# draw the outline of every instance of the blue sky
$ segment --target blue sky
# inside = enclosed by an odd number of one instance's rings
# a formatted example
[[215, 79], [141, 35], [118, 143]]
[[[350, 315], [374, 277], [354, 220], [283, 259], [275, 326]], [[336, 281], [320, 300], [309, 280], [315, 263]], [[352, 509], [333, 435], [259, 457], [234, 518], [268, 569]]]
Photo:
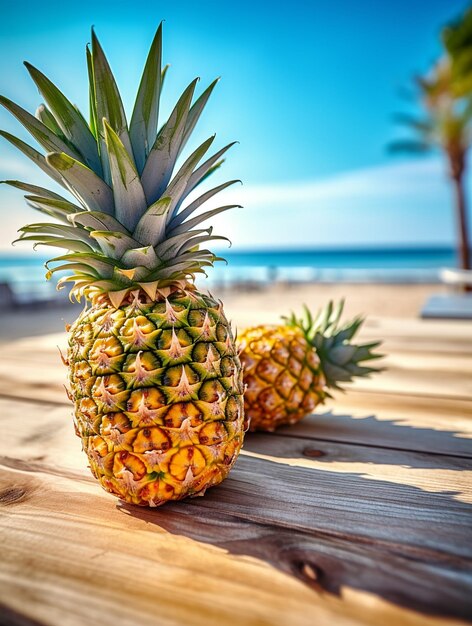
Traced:
[[[44, 71], [76, 103], [86, 110], [87, 95], [84, 45], [90, 40], [89, 27], [94, 24], [118, 81], [126, 106], [130, 109], [150, 41], [158, 22], [164, 18], [164, 61], [172, 63], [163, 99], [163, 112], [168, 112], [175, 99], [194, 76], [201, 76], [201, 90], [216, 76], [223, 76], [196, 134], [195, 143], [216, 131], [218, 146], [239, 139], [219, 178], [241, 178], [245, 184], [227, 195], [246, 207], [217, 221], [218, 230], [230, 235], [237, 248], [290, 246], [453, 243], [454, 219], [444, 169], [438, 157], [411, 160], [388, 156], [385, 146], [395, 133], [391, 114], [405, 107], [397, 94], [415, 72], [424, 70], [439, 51], [438, 36], [441, 25], [460, 14], [468, 3], [457, 0], [424, 0], [308, 2], [189, 2], [84, 2], [78, 3], [9, 2], [2, 11], [0, 27], [0, 92], [33, 111], [41, 100], [21, 62], [26, 59]], [[17, 228], [33, 216], [24, 206], [20, 193], [1, 186], [0, 200], [4, 217], [0, 248], [6, 249]], [[41, 174], [32, 173], [30, 165], [2, 141], [0, 148], [0, 178], [25, 178], [45, 182]], [[0, 127], [27, 139], [19, 124], [4, 110], [0, 111]]]

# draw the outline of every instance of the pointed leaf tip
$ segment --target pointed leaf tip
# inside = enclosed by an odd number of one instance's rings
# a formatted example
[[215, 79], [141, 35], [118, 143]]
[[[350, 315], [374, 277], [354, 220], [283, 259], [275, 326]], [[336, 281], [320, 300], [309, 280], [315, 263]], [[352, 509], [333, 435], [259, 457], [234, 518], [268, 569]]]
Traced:
[[46, 155], [46, 159], [47, 163], [59, 171], [65, 171], [73, 167], [74, 163], [74, 159], [73, 159], [64, 153], [53, 152]]
[[92, 28], [92, 53], [93, 75], [97, 115], [98, 119], [106, 118], [113, 129], [117, 134], [132, 158], [132, 151], [128, 133], [126, 118], [122, 101], [116, 82], [105, 54]]
[[169, 118], [159, 132], [145, 164], [141, 179], [148, 201], [152, 203], [162, 196], [168, 184], [184, 138], [186, 125], [197, 79], [194, 79], [183, 92], [173, 110]]
[[140, 82], [130, 123], [129, 133], [138, 172], [142, 173], [147, 157], [156, 139], [158, 124], [160, 95], [162, 86], [162, 21], [157, 29], [150, 48]]

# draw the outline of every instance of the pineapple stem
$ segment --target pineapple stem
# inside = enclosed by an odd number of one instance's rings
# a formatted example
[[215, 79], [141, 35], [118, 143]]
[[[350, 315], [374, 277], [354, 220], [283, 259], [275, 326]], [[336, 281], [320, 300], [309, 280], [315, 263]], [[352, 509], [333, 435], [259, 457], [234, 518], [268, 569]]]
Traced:
[[364, 318], [359, 316], [341, 325], [340, 321], [344, 307], [344, 299], [335, 305], [332, 300], [323, 308], [313, 315], [305, 304], [303, 308], [303, 315], [299, 318], [293, 313], [288, 317], [282, 317], [288, 326], [299, 328], [308, 342], [315, 348], [320, 360], [321, 368], [325, 377], [328, 388], [341, 390], [344, 383], [350, 382], [356, 377], [364, 377], [376, 372], [382, 371], [382, 368], [374, 367], [366, 363], [385, 356], [374, 351], [381, 343], [380, 341], [368, 343], [354, 343], [354, 338], [364, 322]]

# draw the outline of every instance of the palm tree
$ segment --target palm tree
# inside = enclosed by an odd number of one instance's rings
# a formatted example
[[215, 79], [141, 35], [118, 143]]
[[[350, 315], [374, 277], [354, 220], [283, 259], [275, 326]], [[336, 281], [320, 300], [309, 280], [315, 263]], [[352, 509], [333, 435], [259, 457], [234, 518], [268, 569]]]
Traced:
[[445, 28], [442, 37], [445, 50], [440, 60], [436, 62], [427, 74], [414, 79], [415, 94], [423, 112], [420, 119], [402, 114], [395, 117], [412, 131], [414, 137], [392, 143], [390, 147], [393, 151], [424, 152], [439, 148], [444, 154], [448, 165], [448, 171], [454, 190], [458, 230], [458, 250], [461, 269], [471, 269], [471, 264], [467, 217], [467, 206], [465, 188], [465, 175], [467, 167], [467, 154], [472, 142], [472, 9], [458, 22]]
[[472, 7], [466, 11], [466, 12], [459, 20], [444, 27], [442, 34], [442, 42], [450, 59], [454, 83], [454, 89], [456, 96], [468, 96], [472, 91]]

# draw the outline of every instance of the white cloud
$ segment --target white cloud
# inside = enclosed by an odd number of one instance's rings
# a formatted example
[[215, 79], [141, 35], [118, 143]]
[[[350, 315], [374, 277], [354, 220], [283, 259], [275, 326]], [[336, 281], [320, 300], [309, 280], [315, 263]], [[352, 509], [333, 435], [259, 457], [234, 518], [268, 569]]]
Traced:
[[320, 180], [287, 182], [261, 185], [247, 185], [227, 193], [228, 197], [239, 198], [241, 203], [251, 207], [294, 204], [344, 199], [348, 200], [378, 197], [384, 198], [389, 195], [398, 197], [428, 194], [435, 188], [444, 191], [446, 177], [443, 163], [438, 159], [425, 159], [415, 161], [403, 162], [351, 171]]
[[224, 192], [225, 197], [218, 200], [219, 204], [234, 203], [244, 204], [245, 210], [226, 213], [214, 219], [215, 231], [227, 234], [238, 247], [277, 247], [354, 245], [439, 244], [452, 244], [454, 236], [454, 229], [450, 193], [441, 159], [426, 159], [385, 165], [340, 174], [327, 179], [234, 187]]
[[[235, 185], [213, 199], [210, 205], [241, 204], [246, 208], [227, 212], [212, 220], [216, 233], [226, 234], [237, 248], [315, 246], [405, 244], [452, 244], [455, 235], [451, 197], [443, 162], [438, 158], [393, 163], [344, 173], [325, 179], [257, 185]], [[20, 192], [0, 187], [4, 218], [0, 239], [0, 249], [11, 250], [10, 243], [19, 227], [33, 219], [32, 211], [26, 208]], [[0, 161], [3, 178], [8, 167], [8, 177], [20, 177], [29, 181], [34, 166], [21, 157], [11, 159], [3, 157]], [[21, 252], [26, 252], [26, 246], [21, 246]]]

